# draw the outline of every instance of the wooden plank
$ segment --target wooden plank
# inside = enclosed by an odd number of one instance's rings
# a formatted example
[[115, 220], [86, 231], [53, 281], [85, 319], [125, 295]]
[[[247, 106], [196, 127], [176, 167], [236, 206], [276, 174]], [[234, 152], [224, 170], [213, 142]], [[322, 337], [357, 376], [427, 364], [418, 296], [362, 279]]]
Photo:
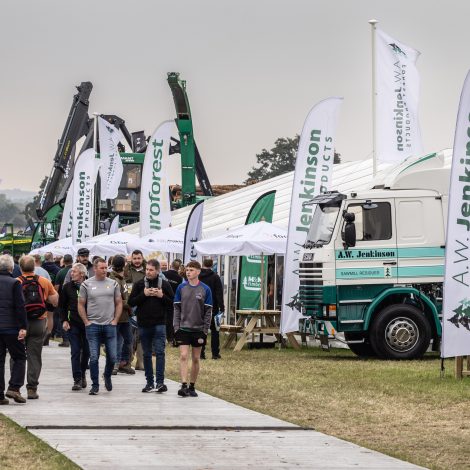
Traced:
[[257, 316], [253, 316], [250, 320], [246, 327], [244, 329], [239, 339], [234, 348], [234, 351], [241, 351], [246, 342], [249, 335], [255, 326], [257, 322], [258, 318]]
[[462, 379], [463, 373], [463, 356], [458, 356], [456, 357], [455, 358], [455, 378], [460, 379]]

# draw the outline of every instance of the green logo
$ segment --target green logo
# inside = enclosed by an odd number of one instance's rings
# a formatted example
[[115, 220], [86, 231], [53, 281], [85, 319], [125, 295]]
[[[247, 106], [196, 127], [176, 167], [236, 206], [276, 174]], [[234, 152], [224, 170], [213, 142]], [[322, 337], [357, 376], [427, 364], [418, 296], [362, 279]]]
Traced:
[[407, 57], [405, 52], [397, 45], [394, 43], [389, 44], [389, 45], [393, 50], [396, 54], [400, 54], [404, 56], [405, 58]]
[[459, 306], [452, 311], [456, 314], [448, 320], [458, 328], [462, 325], [465, 328], [470, 331], [470, 299], [464, 299], [459, 302]]

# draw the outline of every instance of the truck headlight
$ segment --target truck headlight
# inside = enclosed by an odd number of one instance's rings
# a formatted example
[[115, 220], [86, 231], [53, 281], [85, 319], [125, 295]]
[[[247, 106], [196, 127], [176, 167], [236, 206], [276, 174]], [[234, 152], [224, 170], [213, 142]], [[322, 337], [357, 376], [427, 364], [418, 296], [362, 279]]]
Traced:
[[314, 257], [314, 253], [304, 253], [303, 256], [303, 261], [313, 261]]

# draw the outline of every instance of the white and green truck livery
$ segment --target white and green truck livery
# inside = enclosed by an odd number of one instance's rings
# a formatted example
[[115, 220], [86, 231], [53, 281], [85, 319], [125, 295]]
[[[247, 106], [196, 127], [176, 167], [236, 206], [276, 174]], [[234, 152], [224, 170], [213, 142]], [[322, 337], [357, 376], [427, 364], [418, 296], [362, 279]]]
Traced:
[[342, 332], [351, 350], [361, 356], [375, 356], [392, 359], [410, 359], [422, 357], [432, 342], [433, 349], [438, 349], [441, 332], [442, 289], [444, 274], [444, 257], [451, 156], [449, 150], [419, 158], [411, 158], [389, 171], [387, 175], [371, 184], [369, 189], [348, 192], [332, 191], [318, 196], [305, 204], [312, 207], [312, 219], [306, 242], [299, 253], [300, 303], [303, 315], [299, 326], [301, 332], [313, 334], [321, 339], [324, 344], [338, 332]]

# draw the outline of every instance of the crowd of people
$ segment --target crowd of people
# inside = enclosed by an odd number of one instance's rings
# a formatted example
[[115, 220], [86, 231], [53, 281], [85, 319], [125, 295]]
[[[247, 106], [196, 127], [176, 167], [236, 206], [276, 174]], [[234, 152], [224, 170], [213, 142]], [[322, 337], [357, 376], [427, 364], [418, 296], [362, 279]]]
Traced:
[[[166, 393], [165, 374], [165, 351], [167, 347], [178, 347], [181, 384], [177, 394], [182, 397], [197, 397], [196, 383], [200, 367], [200, 359], [205, 359], [206, 339], [210, 330], [212, 359], [221, 359], [217, 315], [224, 311], [222, 280], [213, 270], [212, 259], [205, 259], [202, 266], [198, 261], [191, 261], [184, 266], [181, 260], [175, 259], [169, 266], [167, 260], [145, 259], [141, 251], [136, 250], [128, 257], [116, 255], [107, 260], [96, 256], [91, 261], [89, 251], [82, 247], [78, 252], [75, 260], [69, 255], [54, 258], [53, 253], [46, 253], [43, 260], [39, 255], [25, 255], [15, 260], [8, 252], [0, 256], [0, 405], [9, 404], [9, 398], [18, 403], [26, 403], [27, 399], [39, 399], [38, 388], [42, 365], [42, 351], [52, 338], [61, 338], [60, 347], [70, 348], [72, 384], [71, 390], [75, 392], [87, 388], [87, 370], [90, 382], [89, 395], [97, 395], [100, 390], [99, 359], [103, 351], [106, 357], [102, 378], [107, 392], [113, 389], [112, 376], [118, 374], [135, 374], [137, 369], [144, 371], [145, 383], [142, 392]], [[5, 364], [7, 351], [10, 356], [10, 379], [7, 388], [5, 382]], [[20, 394], [26, 380], [27, 398]]]

